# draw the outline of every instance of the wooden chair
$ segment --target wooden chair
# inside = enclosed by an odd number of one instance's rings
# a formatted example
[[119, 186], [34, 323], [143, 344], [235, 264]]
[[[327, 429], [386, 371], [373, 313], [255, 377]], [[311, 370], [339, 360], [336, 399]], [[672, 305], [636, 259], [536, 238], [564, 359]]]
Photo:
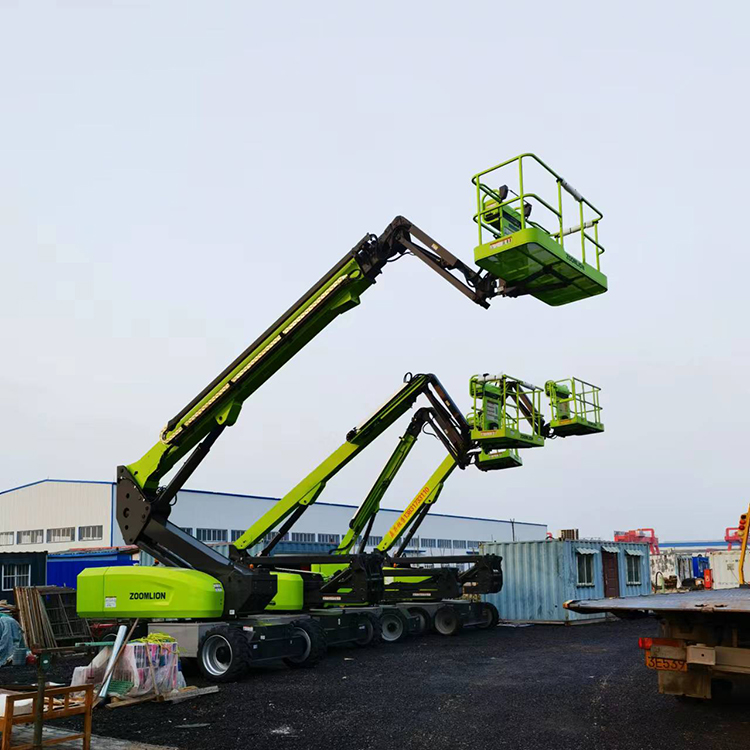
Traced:
[[[92, 722], [92, 711], [94, 696], [94, 685], [88, 685], [49, 687], [44, 690], [41, 720], [43, 725], [56, 719], [83, 715], [83, 731], [63, 736], [56, 735], [47, 739], [42, 738], [42, 747], [80, 739], [82, 750], [90, 750], [90, 745]], [[20, 690], [16, 689], [3, 690], [6, 696], [4, 717], [0, 717], [0, 729], [2, 736], [0, 743], [0, 750], [33, 750], [33, 743], [13, 744], [12, 736], [14, 727], [21, 725], [33, 725], [36, 719], [38, 695], [36, 688], [24, 686]], [[31, 713], [15, 714], [16, 702], [32, 700]], [[83, 699], [72, 697], [83, 692]]]

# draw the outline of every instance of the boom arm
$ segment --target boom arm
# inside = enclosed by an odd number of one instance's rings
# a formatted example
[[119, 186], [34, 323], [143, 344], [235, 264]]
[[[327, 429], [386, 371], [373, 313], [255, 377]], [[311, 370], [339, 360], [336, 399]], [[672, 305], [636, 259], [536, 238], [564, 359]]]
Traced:
[[400, 443], [403, 448], [400, 463], [405, 459], [422, 425], [429, 421], [436, 428], [436, 432], [452, 455], [456, 454], [456, 461], [460, 462], [464, 460], [457, 452], [455, 447], [469, 444], [468, 426], [462, 414], [435, 376], [431, 374], [421, 374], [415, 376], [408, 382], [364, 423], [350, 431], [344, 443], [282, 498], [234, 543], [234, 548], [239, 552], [255, 545], [273, 529], [278, 528], [274, 538], [261, 554], [267, 554], [297, 521], [307, 508], [315, 502], [325, 488], [327, 482], [407, 411], [423, 393], [429, 400], [432, 406], [418, 410]]
[[414, 534], [419, 527], [432, 506], [438, 499], [443, 489], [445, 482], [457, 466], [453, 456], [449, 455], [441, 463], [424, 486], [384, 536], [382, 542], [376, 547], [379, 552], [386, 553], [404, 536], [404, 540], [396, 555], [402, 554]]
[[[387, 263], [406, 254], [414, 254], [475, 303], [487, 309], [490, 298], [504, 292], [504, 283], [490, 272], [478, 272], [470, 268], [408, 220], [399, 216], [378, 236], [368, 234], [305, 294], [166, 424], [157, 443], [135, 463], [117, 468], [117, 519], [125, 542], [149, 550], [161, 563], [209, 571], [225, 585], [228, 608], [244, 606], [242, 591], [247, 587], [248, 572], [222, 563], [208, 547], [186, 535], [168, 521], [172, 504], [178, 492], [206, 456], [225, 428], [234, 424], [245, 400], [339, 315], [359, 304], [361, 294], [372, 285]], [[162, 480], [182, 460], [182, 464], [165, 489], [159, 486]], [[314, 500], [314, 492], [307, 499]]]
[[[405, 218], [397, 217], [379, 237], [367, 235], [304, 295], [188, 404], [169, 420], [160, 435], [160, 440], [140, 459], [127, 467], [139, 485], [146, 491], [155, 490], [163, 476], [218, 426], [234, 424], [244, 401], [322, 330], [339, 315], [359, 304], [361, 294], [373, 284], [387, 262], [407, 253], [417, 256], [477, 304], [488, 308], [488, 300], [499, 292], [497, 280], [488, 273], [480, 274], [467, 266]], [[464, 277], [464, 282], [456, 275], [456, 271]]]

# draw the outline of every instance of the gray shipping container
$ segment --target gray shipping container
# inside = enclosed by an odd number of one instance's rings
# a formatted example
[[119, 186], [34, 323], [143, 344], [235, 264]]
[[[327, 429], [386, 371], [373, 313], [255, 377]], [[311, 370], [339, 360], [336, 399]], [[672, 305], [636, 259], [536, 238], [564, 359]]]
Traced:
[[651, 593], [649, 561], [649, 549], [647, 544], [583, 540], [546, 540], [522, 542], [494, 542], [481, 544], [481, 553], [500, 555], [503, 559], [504, 586], [501, 592], [483, 597], [487, 601], [496, 605], [503, 621], [564, 624], [577, 621], [604, 619], [605, 615], [583, 615], [563, 609], [563, 602], [574, 599], [596, 599], [611, 596], [635, 596]]

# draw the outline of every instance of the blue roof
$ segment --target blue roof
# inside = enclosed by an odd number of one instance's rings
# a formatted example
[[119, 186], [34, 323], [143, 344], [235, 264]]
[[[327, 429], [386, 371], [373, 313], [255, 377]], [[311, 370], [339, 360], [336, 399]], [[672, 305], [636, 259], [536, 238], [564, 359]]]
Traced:
[[[546, 528], [546, 524], [531, 522], [468, 516], [431, 512], [429, 517], [440, 517], [508, 524], [515, 523], [526, 526], [537, 526]], [[114, 482], [91, 480], [76, 480], [54, 479], [47, 478], [8, 489], [0, 492], [0, 496], [17, 490], [47, 482], [81, 484], [93, 484], [115, 486]], [[236, 497], [248, 499], [258, 499], [276, 502], [281, 498], [274, 497], [215, 491], [187, 489], [181, 489], [180, 493], [189, 493]], [[318, 502], [314, 505], [356, 509], [358, 506], [340, 503]], [[402, 509], [380, 508], [385, 512], [402, 513]]]

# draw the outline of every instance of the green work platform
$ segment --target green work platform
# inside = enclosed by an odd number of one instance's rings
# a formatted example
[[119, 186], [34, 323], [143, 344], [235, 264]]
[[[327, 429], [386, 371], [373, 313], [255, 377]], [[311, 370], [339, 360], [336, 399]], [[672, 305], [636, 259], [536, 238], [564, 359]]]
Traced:
[[528, 227], [514, 233], [486, 243], [475, 248], [475, 260], [477, 265], [499, 277], [509, 286], [516, 287], [551, 306], [559, 306], [607, 292], [607, 278], [603, 273], [567, 253], [547, 232], [536, 227]]
[[573, 435], [583, 435], [600, 433], [604, 431], [604, 426], [601, 420], [601, 407], [599, 401], [600, 387], [574, 377], [556, 381], [548, 381], [545, 385], [545, 391], [549, 397], [552, 414], [550, 426], [556, 436], [565, 437]]
[[[476, 187], [477, 211], [474, 218], [479, 230], [479, 243], [475, 250], [475, 260], [478, 265], [502, 280], [504, 293], [508, 296], [530, 295], [552, 306], [559, 306], [604, 293], [608, 287], [607, 277], [600, 270], [600, 257], [605, 250], [599, 242], [599, 223], [604, 215], [566, 181], [533, 154], [523, 154], [475, 175], [472, 180]], [[548, 195], [543, 199], [538, 192], [531, 192], [528, 177], [524, 183], [524, 160], [533, 162], [547, 183]], [[495, 189], [487, 184], [488, 176], [507, 178], [509, 169], [517, 176], [514, 190], [504, 184]], [[564, 193], [572, 197], [573, 208], [569, 207], [564, 218]], [[577, 225], [565, 228], [565, 219], [572, 214]], [[587, 262], [587, 253], [594, 264]]]
[[470, 381], [470, 394], [473, 398], [472, 411], [468, 418], [471, 429], [471, 439], [479, 444], [484, 452], [542, 447], [545, 441], [541, 431], [543, 420], [541, 412], [541, 397], [542, 389], [505, 374], [492, 375], [484, 374], [473, 376]]
[[476, 467], [483, 471], [498, 470], [519, 467], [524, 463], [516, 450], [487, 451], [483, 450], [478, 454]]

